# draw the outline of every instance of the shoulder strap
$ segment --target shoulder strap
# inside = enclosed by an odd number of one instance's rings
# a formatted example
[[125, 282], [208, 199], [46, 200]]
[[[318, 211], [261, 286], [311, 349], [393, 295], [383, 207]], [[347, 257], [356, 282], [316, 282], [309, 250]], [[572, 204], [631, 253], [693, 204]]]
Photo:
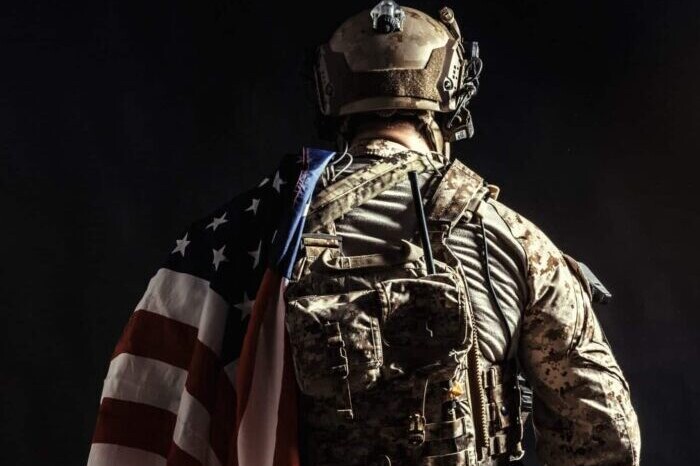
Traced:
[[315, 197], [309, 209], [306, 220], [309, 231], [314, 232], [329, 224], [351, 210], [405, 180], [408, 172], [414, 171], [421, 173], [430, 170], [437, 170], [443, 167], [446, 161], [443, 155], [436, 153], [424, 153], [413, 151], [404, 151], [382, 159], [378, 162], [363, 168], [327, 187]]
[[452, 228], [464, 217], [469, 220], [478, 207], [479, 203], [488, 195], [497, 193], [497, 188], [488, 186], [480, 176], [471, 170], [458, 160], [454, 160], [436, 189], [427, 207], [427, 217], [428, 221], [447, 224]]

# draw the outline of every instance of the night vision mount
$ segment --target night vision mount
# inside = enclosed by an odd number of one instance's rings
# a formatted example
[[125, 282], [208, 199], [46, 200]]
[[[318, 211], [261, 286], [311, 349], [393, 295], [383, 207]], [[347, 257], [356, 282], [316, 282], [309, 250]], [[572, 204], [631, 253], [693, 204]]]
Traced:
[[373, 28], [376, 32], [386, 34], [403, 30], [402, 29], [405, 17], [405, 13], [401, 7], [393, 0], [383, 0], [373, 8], [370, 13], [373, 23]]

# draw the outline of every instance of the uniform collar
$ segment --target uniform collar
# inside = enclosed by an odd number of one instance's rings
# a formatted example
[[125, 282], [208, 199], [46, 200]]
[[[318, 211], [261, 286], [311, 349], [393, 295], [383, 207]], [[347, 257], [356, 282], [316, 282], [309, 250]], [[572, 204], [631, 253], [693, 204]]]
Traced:
[[349, 147], [348, 152], [354, 155], [366, 155], [378, 157], [387, 157], [397, 153], [409, 150], [407, 147], [401, 144], [390, 140], [379, 138], [369, 138], [355, 141], [352, 146]]

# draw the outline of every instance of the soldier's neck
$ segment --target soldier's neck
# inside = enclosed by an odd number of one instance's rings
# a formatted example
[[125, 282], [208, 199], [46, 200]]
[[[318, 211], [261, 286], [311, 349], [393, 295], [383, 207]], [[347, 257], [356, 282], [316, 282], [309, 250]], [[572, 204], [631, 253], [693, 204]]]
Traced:
[[421, 152], [430, 152], [430, 147], [422, 135], [411, 125], [400, 125], [402, 126], [376, 127], [366, 128], [359, 131], [352, 140], [351, 146], [357, 142], [362, 140], [377, 139], [383, 139], [395, 142], [404, 146], [409, 149]]

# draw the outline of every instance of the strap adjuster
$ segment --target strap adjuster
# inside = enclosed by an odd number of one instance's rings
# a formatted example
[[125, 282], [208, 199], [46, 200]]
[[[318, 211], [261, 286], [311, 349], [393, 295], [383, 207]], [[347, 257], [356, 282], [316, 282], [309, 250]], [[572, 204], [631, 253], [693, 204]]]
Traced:
[[338, 322], [327, 322], [324, 326], [327, 337], [326, 344], [333, 362], [330, 368], [330, 372], [335, 375], [337, 375], [342, 379], [346, 379], [349, 375], [349, 364], [345, 345]]
[[408, 439], [408, 444], [414, 447], [419, 446], [425, 442], [425, 431], [426, 421], [424, 416], [419, 413], [414, 413], [409, 416]]

